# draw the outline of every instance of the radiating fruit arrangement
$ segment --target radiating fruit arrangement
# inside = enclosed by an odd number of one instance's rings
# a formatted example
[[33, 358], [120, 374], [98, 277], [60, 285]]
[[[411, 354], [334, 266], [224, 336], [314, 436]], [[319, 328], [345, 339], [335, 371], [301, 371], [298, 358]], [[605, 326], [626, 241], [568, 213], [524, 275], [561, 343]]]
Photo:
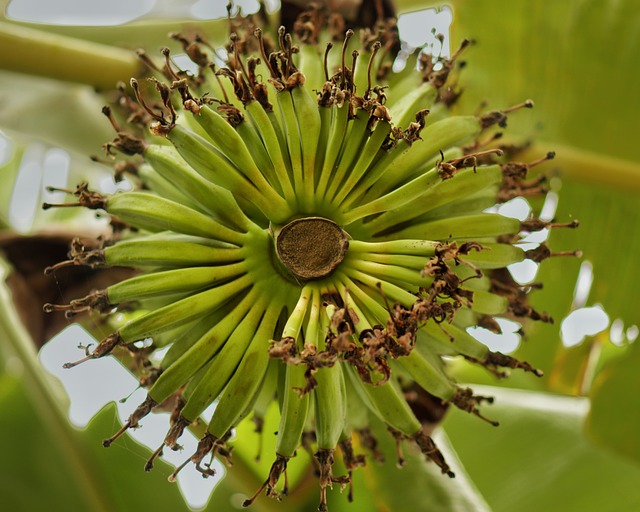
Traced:
[[[51, 273], [70, 265], [135, 267], [140, 274], [64, 305], [46, 304], [47, 311], [114, 313], [124, 307], [138, 314], [102, 341], [78, 363], [116, 353], [134, 353], [147, 397], [105, 447], [157, 407], [173, 408], [170, 431], [147, 463], [148, 470], [165, 448], [178, 449], [180, 436], [214, 402], [218, 403], [195, 453], [188, 458], [206, 476], [214, 472], [203, 460], [210, 455], [228, 456], [231, 431], [246, 416], [260, 417], [275, 400], [280, 412], [275, 461], [261, 491], [279, 497], [280, 481], [303, 438], [312, 439], [321, 487], [320, 510], [326, 510], [326, 487], [349, 484], [352, 470], [366, 462], [362, 454], [354, 454], [353, 437], [376, 450], [368, 425], [374, 416], [386, 424], [398, 441], [411, 441], [449, 477], [453, 472], [412, 409], [411, 388], [481, 417], [480, 398], [448, 377], [444, 356], [461, 356], [502, 377], [508, 367], [542, 374], [527, 363], [490, 350], [466, 331], [478, 325], [500, 332], [495, 317], [551, 319], [527, 305], [527, 289], [512, 279], [505, 267], [528, 258], [538, 261], [551, 254], [545, 246], [527, 252], [517, 245], [522, 233], [553, 226], [534, 218], [523, 222], [484, 210], [511, 198], [545, 193], [544, 177], [526, 180], [528, 168], [553, 157], [552, 152], [529, 164], [510, 161], [508, 148], [499, 147], [499, 134], [512, 112], [533, 102], [479, 115], [453, 115], [451, 109], [457, 98], [458, 58], [466, 43], [449, 59], [424, 53], [412, 55], [401, 72], [391, 70], [399, 43], [394, 19], [384, 19], [356, 34], [340, 17], [314, 5], [302, 13], [289, 33], [283, 26], [274, 34], [256, 25], [256, 17], [230, 16], [231, 35], [223, 68], [214, 64], [215, 52], [202, 35], [173, 34], [199, 69], [196, 75], [179, 70], [165, 49], [163, 65], [140, 53], [151, 69], [154, 92], [134, 78], [129, 89], [122, 86], [118, 107], [104, 109], [118, 134], [105, 150], [131, 158], [115, 162], [117, 170], [130, 173], [140, 189], [104, 196], [81, 184], [73, 192], [77, 205], [106, 212], [113, 219], [114, 235], [97, 243], [75, 240], [68, 260], [48, 269]], [[349, 473], [337, 477], [331, 470], [338, 449]], [[149, 361], [154, 350], [169, 346], [159, 366]], [[151, 338], [151, 347], [141, 348], [136, 342]], [[124, 128], [114, 114], [129, 116]]]

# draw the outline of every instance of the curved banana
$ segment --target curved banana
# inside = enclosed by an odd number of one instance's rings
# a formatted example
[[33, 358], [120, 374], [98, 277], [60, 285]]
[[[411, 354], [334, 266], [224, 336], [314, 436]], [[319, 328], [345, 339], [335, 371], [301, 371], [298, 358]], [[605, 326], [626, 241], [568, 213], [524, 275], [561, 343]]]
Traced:
[[234, 308], [191, 346], [174, 362], [162, 373], [154, 385], [148, 392], [159, 403], [163, 401], [182, 385], [217, 352], [230, 335], [237, 327], [250, 309], [256, 298], [256, 294], [251, 291], [244, 296]]
[[[254, 304], [228, 338], [216, 356], [214, 362], [201, 380], [199, 385], [193, 390], [182, 412], [183, 417], [191, 421], [195, 421], [205, 408], [217, 397], [233, 375], [238, 373], [236, 370], [248, 348], [256, 337], [256, 330], [265, 312], [266, 301], [260, 301]], [[265, 338], [260, 343], [265, 344]], [[264, 351], [268, 352], [265, 346]]]
[[138, 192], [129, 192], [112, 196], [106, 201], [105, 208], [107, 212], [116, 216], [123, 221], [149, 230], [170, 230], [185, 234], [212, 238], [236, 245], [242, 245], [244, 238], [243, 234], [224, 226], [212, 218], [173, 201], [146, 193]]
[[226, 223], [246, 231], [251, 222], [227, 189], [216, 185], [195, 172], [172, 146], [162, 145], [150, 145], [145, 148], [144, 156], [147, 162], [175, 188], [210, 212], [215, 214]]

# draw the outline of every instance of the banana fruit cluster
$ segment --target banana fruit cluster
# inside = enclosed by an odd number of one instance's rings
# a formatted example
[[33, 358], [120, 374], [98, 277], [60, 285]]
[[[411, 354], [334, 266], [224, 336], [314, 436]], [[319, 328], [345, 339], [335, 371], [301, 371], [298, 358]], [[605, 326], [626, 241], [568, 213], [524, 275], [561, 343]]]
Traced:
[[[527, 290], [511, 279], [505, 267], [528, 258], [537, 260], [550, 254], [548, 250], [525, 251], [517, 245], [522, 233], [550, 226], [533, 218], [524, 222], [483, 211], [502, 200], [545, 192], [543, 180], [525, 180], [532, 164], [512, 162], [495, 143], [509, 113], [532, 103], [475, 116], [452, 115], [450, 108], [456, 99], [457, 53], [450, 59], [428, 55], [412, 56], [402, 72], [390, 71], [398, 41], [393, 20], [383, 20], [357, 34], [318, 6], [303, 12], [290, 33], [283, 26], [273, 35], [257, 26], [253, 18], [230, 17], [232, 32], [225, 67], [217, 69], [204, 38], [173, 34], [200, 69], [196, 76], [177, 69], [166, 49], [162, 66], [141, 53], [156, 77], [147, 82], [130, 81], [135, 101], [123, 90], [118, 112], [129, 114], [130, 126], [122, 129], [109, 107], [104, 110], [118, 133], [105, 149], [132, 157], [126, 166], [142, 189], [103, 197], [84, 184], [73, 191], [79, 206], [105, 211], [119, 228], [112, 238], [98, 244], [75, 240], [68, 260], [49, 269], [50, 273], [71, 265], [135, 267], [140, 274], [64, 305], [45, 305], [47, 311], [112, 313], [125, 306], [140, 312], [71, 366], [112, 353], [136, 353], [148, 396], [106, 446], [162, 404], [174, 404], [170, 431], [146, 465], [148, 470], [165, 448], [178, 449], [180, 436], [214, 401], [218, 404], [195, 453], [186, 460], [207, 476], [213, 472], [203, 460], [211, 454], [228, 457], [230, 432], [244, 417], [261, 414], [276, 399], [280, 412], [275, 461], [261, 491], [276, 497], [282, 492], [279, 481], [304, 438], [313, 440], [321, 491], [320, 510], [326, 510], [326, 487], [349, 484], [351, 471], [365, 462], [362, 454], [354, 455], [352, 437], [376, 449], [367, 428], [371, 417], [379, 418], [398, 440], [413, 443], [449, 477], [454, 474], [417, 416], [405, 391], [415, 385], [444, 405], [450, 404], [483, 418], [479, 405], [484, 400], [450, 379], [442, 356], [461, 356], [503, 377], [508, 367], [542, 374], [526, 363], [488, 349], [466, 331], [477, 324], [499, 331], [495, 316], [551, 320], [526, 304]], [[337, 449], [349, 473], [338, 477], [331, 472]], [[150, 364], [149, 353], [169, 345], [160, 365]], [[153, 339], [150, 349], [136, 349], [138, 340]]]

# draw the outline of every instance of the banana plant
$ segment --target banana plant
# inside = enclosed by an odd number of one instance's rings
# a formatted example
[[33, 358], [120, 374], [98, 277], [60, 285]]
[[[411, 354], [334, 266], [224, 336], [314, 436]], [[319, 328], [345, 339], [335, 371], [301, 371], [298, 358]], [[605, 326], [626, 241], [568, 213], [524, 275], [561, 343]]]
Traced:
[[[0, 430], [7, 441], [0, 488], [9, 509], [132, 510], [140, 506], [189, 510], [173, 481], [189, 487], [187, 471], [216, 479], [198, 505], [213, 510], [281, 510], [392, 510], [618, 510], [638, 507], [640, 469], [637, 314], [632, 302], [638, 161], [630, 145], [640, 101], [631, 86], [637, 73], [638, 15], [632, 1], [584, 0], [580, 2], [478, 0], [335, 2], [330, 35], [323, 31], [323, 7], [293, 1], [245, 20], [231, 5], [227, 19], [201, 21], [156, 17], [109, 27], [42, 25], [2, 17], [0, 68], [0, 127], [13, 141], [0, 175], [3, 265], [0, 359]], [[36, 353], [52, 353], [75, 316], [97, 343], [65, 366], [68, 373], [116, 358], [136, 375], [126, 385], [141, 398], [124, 416], [120, 404], [98, 410], [82, 431], [68, 420], [69, 398]], [[405, 70], [392, 72], [390, 57], [399, 50], [392, 16], [429, 8], [451, 10], [450, 58], [431, 48], [408, 55]], [[67, 183], [45, 176], [30, 192], [46, 209], [34, 213], [30, 228], [17, 233], [10, 206], [23, 185], [26, 163], [56, 147], [68, 150]], [[613, 327], [569, 347], [562, 325], [587, 305], [602, 305]], [[518, 348], [506, 355], [478, 341], [471, 332], [500, 332], [503, 318], [519, 321]], [[163, 412], [172, 414], [151, 452], [128, 436]], [[532, 216], [518, 220], [483, 210], [526, 196]], [[506, 268], [526, 260], [540, 265], [534, 283], [517, 283]], [[198, 69], [185, 74], [171, 55], [187, 52]], [[201, 55], [224, 45], [228, 54], [215, 67]], [[378, 30], [358, 37], [345, 29], [374, 23]], [[118, 183], [123, 173], [145, 190], [137, 191]], [[588, 298], [580, 289], [590, 268], [593, 275]], [[111, 226], [93, 218], [93, 210], [107, 213]], [[116, 166], [96, 155], [103, 144]], [[103, 181], [111, 190], [99, 192], [89, 184]], [[93, 386], [117, 386], [115, 379]]]

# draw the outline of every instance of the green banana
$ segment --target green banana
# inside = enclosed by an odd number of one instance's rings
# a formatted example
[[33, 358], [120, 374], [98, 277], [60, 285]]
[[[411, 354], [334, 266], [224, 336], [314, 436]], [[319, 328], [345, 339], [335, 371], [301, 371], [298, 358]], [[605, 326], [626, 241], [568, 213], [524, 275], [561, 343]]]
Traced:
[[338, 158], [343, 144], [348, 125], [349, 106], [345, 104], [341, 107], [337, 107], [333, 109], [333, 115], [331, 125], [329, 129], [329, 135], [322, 168], [320, 172], [317, 188], [317, 196], [321, 197], [325, 196]]
[[268, 155], [271, 160], [280, 190], [282, 190], [284, 198], [290, 203], [295, 200], [295, 193], [291, 183], [287, 169], [287, 165], [283, 157], [283, 148], [281, 148], [277, 132], [271, 122], [268, 114], [259, 102], [255, 101], [249, 103], [246, 108], [248, 113], [251, 117], [258, 131]]
[[[192, 392], [182, 412], [183, 416], [190, 421], [195, 421], [205, 408], [215, 400], [232, 376], [237, 374], [236, 370], [246, 350], [253, 342], [258, 325], [265, 314], [265, 300], [254, 304], [231, 334], [215, 357], [214, 363], [210, 366], [200, 383]], [[264, 351], [266, 354], [266, 342], [264, 338], [261, 342], [264, 346]]]
[[299, 196], [303, 191], [303, 178], [304, 174], [302, 156], [301, 136], [292, 96], [290, 91], [286, 90], [281, 90], [276, 95], [276, 102], [279, 108], [283, 121], [282, 125], [286, 139], [286, 145], [290, 156], [293, 175], [293, 186], [296, 193], [298, 208], [305, 208], [304, 199]]
[[245, 141], [233, 127], [220, 115], [206, 105], [200, 107], [197, 114], [194, 114], [194, 118], [207, 133], [216, 146], [223, 154], [228, 156], [236, 168], [257, 188], [263, 192], [267, 189], [272, 193], [272, 188], [256, 164]]
[[[438, 182], [437, 178], [423, 189], [419, 195], [412, 197], [407, 194], [405, 202], [395, 206], [391, 200], [387, 209], [382, 210], [382, 214], [368, 223], [368, 229], [372, 232], [379, 232], [397, 225], [405, 223], [438, 207], [461, 198], [467, 197], [473, 191], [499, 184], [503, 178], [501, 167], [497, 166], [480, 167], [476, 170], [469, 169], [461, 170], [451, 179]], [[395, 190], [399, 193], [421, 178], [416, 178], [404, 186]], [[382, 197], [377, 201], [387, 198], [391, 199], [393, 193]], [[434, 171], [429, 171], [425, 177]], [[435, 168], [436, 175], [439, 169]], [[373, 206], [374, 202], [368, 204]]]
[[246, 267], [244, 262], [217, 267], [191, 267], [146, 274], [134, 277], [109, 286], [105, 291], [110, 304], [114, 304], [143, 298], [182, 292], [191, 292], [217, 285], [219, 282], [234, 278], [246, 272]]
[[238, 326], [253, 304], [257, 296], [252, 288], [238, 303], [233, 309], [192, 345], [174, 362], [162, 373], [154, 385], [148, 392], [159, 404], [167, 398], [181, 386], [218, 351]]
[[255, 205], [266, 217], [282, 221], [290, 217], [292, 213], [290, 205], [265, 182], [265, 188], [260, 189], [222, 155], [215, 146], [205, 139], [178, 125], [174, 127], [167, 136], [180, 154], [193, 169], [205, 178], [216, 184], [229, 190], [234, 196], [238, 196]]
[[317, 101], [313, 98], [305, 85], [301, 85], [292, 89], [291, 94], [296, 117], [296, 123], [299, 127], [300, 139], [302, 154], [302, 163], [303, 171], [302, 184], [303, 188], [299, 191], [301, 195], [303, 203], [309, 208], [314, 206], [314, 198], [316, 178], [316, 152], [321, 129], [321, 120], [319, 111]]
[[334, 197], [344, 181], [346, 177], [350, 175], [349, 171], [355, 160], [360, 154], [363, 146], [368, 141], [370, 133], [369, 126], [370, 117], [368, 112], [360, 108], [353, 119], [349, 120], [348, 132], [346, 135], [350, 142], [349, 144], [343, 144], [341, 153], [336, 163], [336, 170], [330, 180], [330, 184], [326, 193], [326, 197], [330, 199]]
[[[347, 412], [347, 402], [345, 382], [341, 363], [337, 360], [333, 366], [319, 368], [314, 376], [318, 386], [314, 389], [315, 421], [317, 445], [319, 450], [331, 450], [335, 449], [345, 427]], [[322, 314], [326, 321], [322, 322], [325, 333], [328, 328], [329, 320], [327, 314]], [[325, 350], [324, 340], [318, 346], [319, 350]]]
[[144, 184], [151, 192], [160, 196], [188, 207], [201, 213], [208, 214], [207, 210], [191, 198], [183, 193], [182, 191], [166, 179], [153, 167], [147, 164], [141, 164], [137, 171], [137, 175]]
[[220, 396], [216, 409], [208, 427], [208, 432], [218, 439], [222, 438], [232, 427], [236, 425], [249, 408], [250, 404], [256, 399], [265, 376], [269, 362], [268, 347], [267, 341], [273, 338], [283, 304], [276, 300], [269, 305], [253, 338], [236, 371]]
[[137, 240], [122, 241], [117, 244], [109, 246], [99, 251], [104, 264], [112, 266], [163, 267], [178, 267], [223, 264], [241, 260], [242, 256], [241, 250], [233, 247], [223, 248], [211, 247], [195, 243], [174, 241], [169, 243], [165, 241], [141, 239]]
[[403, 140], [398, 143], [396, 147], [386, 151], [383, 157], [373, 164], [365, 176], [345, 200], [344, 204], [349, 208], [353, 201], [383, 176], [393, 176], [397, 183], [401, 183], [408, 173], [414, 173], [425, 168], [424, 163], [438, 156], [440, 151], [467, 140], [472, 140], [482, 129], [481, 121], [473, 116], [455, 116], [427, 125], [420, 133], [420, 139], [410, 144]]
[[422, 110], [431, 108], [437, 97], [438, 91], [431, 83], [425, 82], [414, 88], [407, 94], [399, 98], [390, 108], [393, 121], [396, 126], [403, 127], [407, 127], [409, 123], [414, 121], [415, 112]]
[[172, 146], [162, 145], [150, 145], [145, 148], [145, 159], [154, 169], [177, 189], [209, 212], [213, 213], [226, 223], [246, 231], [251, 222], [227, 189], [216, 185], [195, 172]]
[[[300, 443], [301, 436], [306, 423], [310, 402], [309, 392], [301, 396], [299, 390], [306, 388], [306, 380], [305, 376], [306, 368], [303, 364], [286, 364], [284, 381], [279, 391], [282, 400], [280, 422], [276, 444], [276, 454], [287, 459], [293, 456]], [[303, 345], [300, 335], [302, 325], [313, 294], [313, 286], [307, 285], [302, 290], [296, 305], [289, 318], [282, 333], [282, 339], [291, 338], [297, 341], [297, 346], [300, 351]]]
[[[454, 234], [457, 241], [471, 240], [517, 234], [520, 230], [520, 220], [503, 216], [498, 214], [481, 213], [473, 215], [465, 215], [428, 221], [406, 227], [393, 232], [393, 238], [418, 238], [425, 235], [432, 240], [446, 241], [451, 239]], [[389, 237], [391, 230], [374, 233], [374, 238], [383, 239]]]
[[105, 208], [107, 212], [116, 216], [123, 221], [152, 231], [161, 230], [169, 230], [190, 235], [207, 237], [216, 239], [236, 245], [242, 245], [244, 238], [242, 234], [225, 226], [208, 216], [173, 201], [146, 193], [138, 192], [127, 192], [112, 196], [106, 201]]
[[194, 322], [179, 335], [174, 338], [170, 347], [162, 359], [160, 365], [163, 371], [168, 369], [179, 359], [201, 338], [230, 313], [236, 305], [232, 300], [205, 317]]
[[354, 202], [348, 198], [355, 199], [366, 188], [358, 186], [362, 178], [367, 172], [378, 155], [380, 151], [383, 151], [382, 146], [391, 132], [391, 124], [384, 120], [379, 120], [376, 124], [369, 138], [366, 142], [344, 184], [340, 189], [332, 200], [332, 204], [336, 207], [340, 207], [344, 204], [348, 207]]

